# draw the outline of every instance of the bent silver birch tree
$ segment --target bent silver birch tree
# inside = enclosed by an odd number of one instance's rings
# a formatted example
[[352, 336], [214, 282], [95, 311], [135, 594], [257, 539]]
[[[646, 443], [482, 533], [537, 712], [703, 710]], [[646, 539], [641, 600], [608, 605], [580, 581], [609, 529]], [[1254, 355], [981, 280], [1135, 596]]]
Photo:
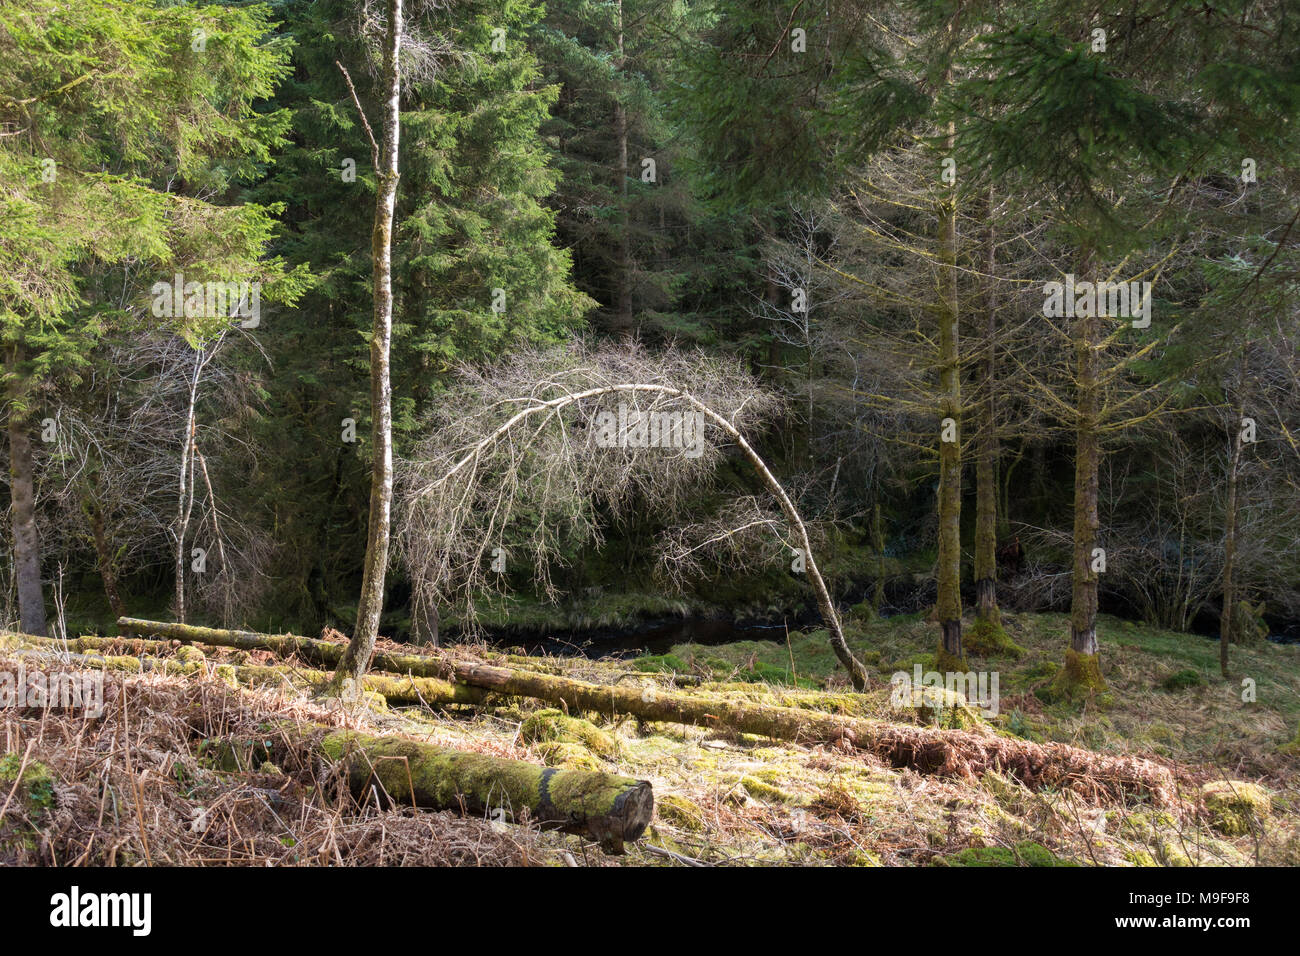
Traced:
[[558, 354], [538, 353], [486, 372], [463, 371], [466, 393], [445, 404], [454, 411], [433, 424], [414, 461], [406, 463], [400, 482], [400, 550], [422, 603], [456, 596], [472, 622], [474, 593], [491, 590], [497, 581], [483, 571], [489, 554], [501, 555], [514, 518], [523, 503], [528, 507], [528, 529], [512, 528], [532, 548], [535, 577], [552, 593], [547, 568], [560, 558], [560, 539], [600, 540], [596, 503], [616, 513], [636, 502], [651, 501], [668, 513], [680, 514], [686, 492], [699, 485], [721, 453], [698, 435], [695, 447], [600, 446], [596, 436], [604, 398], [621, 401], [619, 438], [663, 416], [680, 425], [679, 436], [691, 432], [683, 416], [692, 414], [738, 449], [779, 509], [780, 522], [760, 513], [749, 520], [727, 515], [733, 525], [767, 527], [782, 523], [800, 557], [834, 652], [856, 690], [868, 686], [868, 672], [848, 648], [836, 608], [813, 552], [813, 539], [793, 500], [743, 433], [778, 403], [738, 369], [714, 360], [671, 352], [651, 357], [635, 344], [589, 350], [580, 346]]

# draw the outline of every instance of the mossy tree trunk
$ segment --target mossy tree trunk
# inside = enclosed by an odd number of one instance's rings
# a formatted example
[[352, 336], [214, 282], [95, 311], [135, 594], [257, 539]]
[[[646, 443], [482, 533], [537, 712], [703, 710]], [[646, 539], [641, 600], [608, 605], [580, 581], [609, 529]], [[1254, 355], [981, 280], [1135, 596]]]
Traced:
[[[628, 140], [629, 128], [627, 108], [622, 99], [624, 94], [621, 88], [615, 90], [614, 123], [618, 152], [616, 171], [619, 206], [619, 227], [616, 260], [614, 327], [623, 336], [630, 337], [634, 335], [631, 277], [631, 210], [629, 190]], [[614, 68], [620, 78], [625, 67], [623, 8], [622, 0], [616, 1], [617, 30], [617, 52]]]
[[[937, 598], [936, 613], [941, 632], [937, 665], [939, 670], [951, 669], [948, 664], [964, 669], [962, 638], [960, 581], [961, 439], [961, 406], [958, 325], [956, 196], [950, 194], [940, 204], [939, 215], [942, 297], [939, 312], [939, 359], [941, 417], [955, 423], [954, 434], [940, 436], [939, 453]], [[949, 124], [945, 148], [951, 153], [954, 137], [954, 125]]]
[[[1073, 332], [1076, 367], [1076, 446], [1072, 572], [1071, 635], [1065, 666], [1056, 683], [1057, 689], [1069, 696], [1105, 689], [1100, 673], [1097, 628], [1099, 574], [1094, 568], [1094, 549], [1098, 548], [1101, 388], [1097, 360], [1098, 321], [1095, 316], [1075, 318]], [[1086, 264], [1080, 275], [1086, 275], [1089, 268]]]
[[997, 599], [998, 530], [1003, 511], [998, 504], [997, 462], [999, 453], [997, 417], [997, 322], [999, 305], [996, 284], [996, 229], [992, 222], [995, 204], [994, 191], [989, 188], [986, 205], [989, 224], [984, 255], [985, 304], [982, 343], [983, 356], [979, 366], [979, 424], [976, 445], [976, 506], [974, 572], [976, 591], [976, 616], [973, 626], [962, 639], [967, 652], [990, 656], [1000, 655], [1018, 657], [1024, 652], [1010, 638], [1003, 626]]
[[1221, 674], [1225, 679], [1229, 677], [1229, 646], [1232, 639], [1233, 617], [1236, 600], [1235, 573], [1238, 527], [1238, 478], [1243, 449], [1242, 419], [1244, 415], [1244, 402], [1239, 400], [1236, 407], [1236, 415], [1227, 484], [1227, 497], [1225, 519], [1224, 561], [1222, 585], [1223, 591], [1220, 627], [1220, 662]]
[[82, 503], [82, 509], [86, 515], [86, 522], [90, 527], [90, 540], [95, 546], [95, 562], [99, 564], [99, 576], [104, 582], [104, 596], [108, 598], [108, 605], [113, 612], [114, 617], [121, 618], [126, 612], [126, 605], [122, 603], [122, 592], [117, 583], [117, 562], [113, 555], [113, 548], [108, 539], [108, 529], [104, 523], [104, 514], [94, 496], [87, 496]]
[[993, 193], [990, 187], [988, 201], [988, 212], [990, 220], [985, 258], [985, 281], [987, 285], [984, 346], [984, 360], [981, 367], [981, 416], [976, 467], [976, 516], [974, 570], [977, 599], [977, 619], [996, 625], [1000, 624], [996, 590], [997, 565], [996, 561], [998, 516], [995, 465], [997, 455], [996, 408], [994, 391], [996, 378], [997, 320], [997, 293], [995, 279], [996, 257], [996, 229], [992, 223], [993, 207]]

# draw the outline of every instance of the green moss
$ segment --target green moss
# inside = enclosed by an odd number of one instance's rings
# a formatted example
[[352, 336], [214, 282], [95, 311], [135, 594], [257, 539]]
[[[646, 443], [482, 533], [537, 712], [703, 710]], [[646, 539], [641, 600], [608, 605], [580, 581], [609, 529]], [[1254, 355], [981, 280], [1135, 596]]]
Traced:
[[1155, 839], [1153, 846], [1155, 858], [1159, 865], [1178, 868], [1194, 866], [1193, 861], [1186, 853], [1181, 842], [1172, 838], [1160, 836]]
[[602, 766], [599, 760], [581, 743], [562, 741], [549, 741], [538, 745], [537, 752], [547, 766], [594, 771], [600, 771]]
[[933, 670], [943, 673], [952, 672], [965, 672], [970, 669], [964, 657], [958, 657], [949, 653], [940, 643], [933, 656]]
[[1106, 693], [1107, 687], [1100, 671], [1099, 655], [1080, 654], [1072, 648], [1068, 648], [1065, 657], [1065, 664], [1050, 685], [1048, 698], [1052, 700], [1078, 700]]
[[632, 662], [632, 666], [637, 670], [645, 672], [657, 672], [686, 673], [690, 671], [689, 665], [681, 658], [674, 654], [665, 654], [663, 655], [650, 655], [638, 658]]
[[744, 775], [739, 779], [739, 783], [752, 798], [765, 802], [796, 803], [800, 800], [795, 794], [763, 781], [752, 775]]
[[849, 609], [846, 615], [846, 619], [853, 622], [866, 624], [875, 621], [878, 617], [878, 613], [870, 600], [863, 600]]
[[539, 808], [549, 804], [547, 821], [565, 824], [612, 812], [616, 801], [638, 782], [626, 777], [564, 769], [551, 770], [524, 761], [504, 760], [482, 754], [430, 746], [397, 737], [374, 737], [351, 731], [333, 731], [322, 738], [319, 745], [325, 755], [335, 761], [360, 748], [365, 758], [349, 760], [349, 777], [354, 791], [363, 791], [376, 777], [395, 803], [409, 805], [418, 797], [420, 806], [439, 809], [463, 806], [476, 812], [501, 808], [510, 819], [523, 808]]
[[549, 785], [549, 793], [551, 801], [558, 811], [571, 819], [581, 819], [591, 815], [609, 814], [614, 808], [615, 802], [623, 793], [625, 787], [634, 783], [633, 779], [611, 775], [561, 771], [551, 778]]
[[1157, 721], [1150, 724], [1146, 729], [1146, 736], [1150, 739], [1154, 741], [1166, 743], [1171, 743], [1177, 740], [1177, 735], [1175, 731], [1162, 722]]
[[1030, 688], [1052, 680], [1059, 674], [1061, 667], [1057, 662], [1050, 660], [1042, 660], [1009, 675], [1008, 683], [1017, 687]]
[[[6, 796], [15, 783], [19, 783], [16, 794], [31, 815], [52, 809], [55, 804], [54, 777], [47, 766], [37, 761], [29, 760], [24, 769], [22, 755], [10, 752], [0, 759], [0, 786], [5, 792]], [[21, 781], [18, 777], [21, 769]]]
[[1295, 755], [1300, 755], [1300, 727], [1298, 727], [1295, 737], [1289, 742], [1282, 745], [1279, 749], [1280, 753]]
[[1200, 673], [1192, 669], [1182, 669], [1167, 676], [1161, 683], [1162, 688], [1168, 692], [1175, 693], [1189, 688], [1203, 685], [1205, 682]]
[[182, 645], [173, 652], [176, 659], [184, 663], [202, 663], [206, 661], [206, 655], [198, 648], [191, 645]]
[[964, 695], [947, 687], [913, 686], [909, 689], [910, 699], [904, 702], [903, 707], [914, 710], [922, 723], [933, 724], [948, 729], [972, 729], [984, 722], [982, 716], [970, 707]]
[[1120, 835], [1128, 839], [1138, 839], [1144, 841], [1150, 841], [1163, 829], [1176, 827], [1176, 821], [1169, 814], [1162, 812], [1151, 813], [1140, 811], [1122, 816], [1118, 831]]
[[1257, 785], [1241, 781], [1221, 780], [1205, 784], [1200, 790], [1213, 827], [1228, 836], [1241, 836], [1262, 828], [1272, 809], [1272, 802], [1269, 794]]
[[989, 617], [977, 616], [972, 625], [963, 636], [963, 650], [979, 656], [990, 657], [1006, 657], [1017, 660], [1025, 654], [1025, 650], [1014, 643], [999, 620]]
[[1041, 867], [1061, 867], [1078, 866], [1075, 863], [1060, 859], [1040, 844], [1025, 841], [1012, 847], [993, 847], [969, 848], [945, 858], [940, 858], [935, 861], [936, 865], [972, 867], [1001, 867], [1018, 866]]
[[882, 669], [892, 671], [904, 671], [911, 672], [919, 664], [923, 672], [940, 669], [935, 666], [935, 655], [930, 653], [920, 653], [897, 659]]
[[532, 714], [523, 721], [520, 728], [521, 739], [527, 743], [563, 742], [580, 744], [591, 752], [607, 759], [618, 757], [619, 747], [616, 739], [586, 719], [571, 717], [556, 709], [546, 709]]
[[658, 797], [656, 804], [656, 813], [659, 818], [682, 830], [693, 832], [704, 832], [706, 828], [704, 811], [695, 802], [676, 794], [663, 794]]

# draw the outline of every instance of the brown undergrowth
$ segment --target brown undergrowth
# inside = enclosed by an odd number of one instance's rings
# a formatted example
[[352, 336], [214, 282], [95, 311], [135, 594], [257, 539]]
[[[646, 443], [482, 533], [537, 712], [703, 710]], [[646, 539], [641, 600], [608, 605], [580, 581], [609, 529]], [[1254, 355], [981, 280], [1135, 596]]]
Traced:
[[[881, 719], [888, 701], [861, 694], [849, 712], [875, 726], [876, 744], [867, 751], [841, 741], [782, 741], [720, 728], [647, 721], [620, 714], [573, 713], [581, 733], [559, 720], [553, 733], [522, 732], [557, 711], [546, 702], [499, 696], [474, 707], [353, 709], [313, 699], [289, 682], [274, 690], [233, 690], [214, 677], [107, 673], [108, 710], [94, 722], [51, 712], [0, 711], [2, 750], [49, 766], [56, 804], [42, 815], [14, 804], [0, 820], [0, 863], [313, 865], [328, 864], [597, 865], [916, 865], [989, 861], [1009, 865], [1213, 865], [1292, 861], [1300, 850], [1293, 810], [1276, 790], [1272, 814], [1233, 836], [1215, 829], [1198, 799], [1198, 771], [1177, 761], [1099, 753], [1054, 742], [1032, 743], [983, 727], [961, 732]], [[503, 757], [625, 774], [652, 781], [658, 814], [647, 836], [622, 858], [606, 857], [581, 838], [442, 813], [388, 810], [347, 797], [334, 770], [311, 751], [307, 725], [347, 725]], [[512, 658], [512, 665], [599, 683], [676, 688], [679, 676], [631, 671], [626, 662], [560, 658]], [[302, 738], [286, 733], [272, 748], [280, 765], [225, 769], [207, 740], [254, 738], [289, 720], [304, 724]], [[777, 686], [692, 683], [688, 691], [833, 710], [842, 695]], [[239, 661], [246, 652], [206, 651], [208, 663]], [[480, 649], [453, 649], [453, 655], [508, 660]], [[594, 731], [613, 746], [588, 746]]]
[[526, 827], [505, 828], [480, 819], [402, 809], [380, 809], [372, 803], [352, 801], [336, 775], [286, 734], [288, 772], [270, 764], [231, 772], [221, 769], [210, 742], [229, 737], [257, 737], [272, 722], [358, 726], [366, 720], [283, 691], [231, 690], [219, 681], [147, 675], [105, 675], [105, 712], [96, 720], [48, 710], [0, 710], [0, 744], [29, 768], [39, 764], [50, 771], [53, 794], [44, 806], [11, 799], [0, 822], [0, 865], [521, 865], [554, 861], [557, 850], [539, 845], [538, 834]]

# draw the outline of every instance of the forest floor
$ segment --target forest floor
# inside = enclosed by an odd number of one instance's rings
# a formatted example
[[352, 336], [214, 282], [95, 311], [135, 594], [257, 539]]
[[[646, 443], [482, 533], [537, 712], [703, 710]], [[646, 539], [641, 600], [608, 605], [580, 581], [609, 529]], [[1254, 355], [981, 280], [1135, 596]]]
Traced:
[[[1169, 767], [1177, 782], [1177, 800], [1161, 805], [1146, 797], [1102, 798], [1073, 790], [1031, 789], [996, 771], [969, 778], [924, 773], [839, 746], [778, 741], [737, 733], [590, 712], [570, 721], [543, 702], [504, 697], [485, 707], [388, 707], [379, 699], [352, 708], [313, 698], [290, 680], [273, 689], [232, 689], [211, 664], [279, 663], [268, 653], [210, 649], [195, 674], [107, 673], [104, 715], [90, 720], [50, 711], [0, 710], [0, 864], [209, 864], [748, 865], [1300, 865], [1300, 646], [1233, 647], [1233, 680], [1218, 678], [1216, 643], [1106, 618], [1100, 629], [1107, 694], [1082, 702], [1051, 702], [1047, 691], [1063, 649], [1069, 621], [1061, 614], [1005, 616], [1007, 631], [1024, 652], [1017, 660], [971, 658], [972, 670], [998, 671], [1001, 700], [997, 715], [980, 721], [979, 732], [1066, 743], [1098, 753], [1141, 755]], [[652, 781], [657, 813], [647, 833], [622, 856], [611, 856], [579, 837], [440, 812], [382, 808], [350, 797], [338, 768], [316, 758], [239, 768], [218, 757], [211, 742], [293, 724], [346, 726], [537, 763], [600, 770]], [[886, 682], [894, 671], [928, 670], [935, 629], [916, 616], [848, 621], [849, 640], [881, 682], [865, 695], [848, 695], [822, 632], [791, 632], [786, 640], [674, 648], [670, 654], [632, 659], [538, 658], [528, 666], [592, 682], [713, 692], [759, 702], [805, 696], [802, 705], [900, 724], [924, 723], [915, 710], [893, 708]], [[40, 666], [18, 652], [13, 636], [0, 640], [0, 671]], [[176, 646], [177, 659], [196, 661], [197, 648]], [[1243, 679], [1254, 680], [1254, 700], [1243, 702]]]

